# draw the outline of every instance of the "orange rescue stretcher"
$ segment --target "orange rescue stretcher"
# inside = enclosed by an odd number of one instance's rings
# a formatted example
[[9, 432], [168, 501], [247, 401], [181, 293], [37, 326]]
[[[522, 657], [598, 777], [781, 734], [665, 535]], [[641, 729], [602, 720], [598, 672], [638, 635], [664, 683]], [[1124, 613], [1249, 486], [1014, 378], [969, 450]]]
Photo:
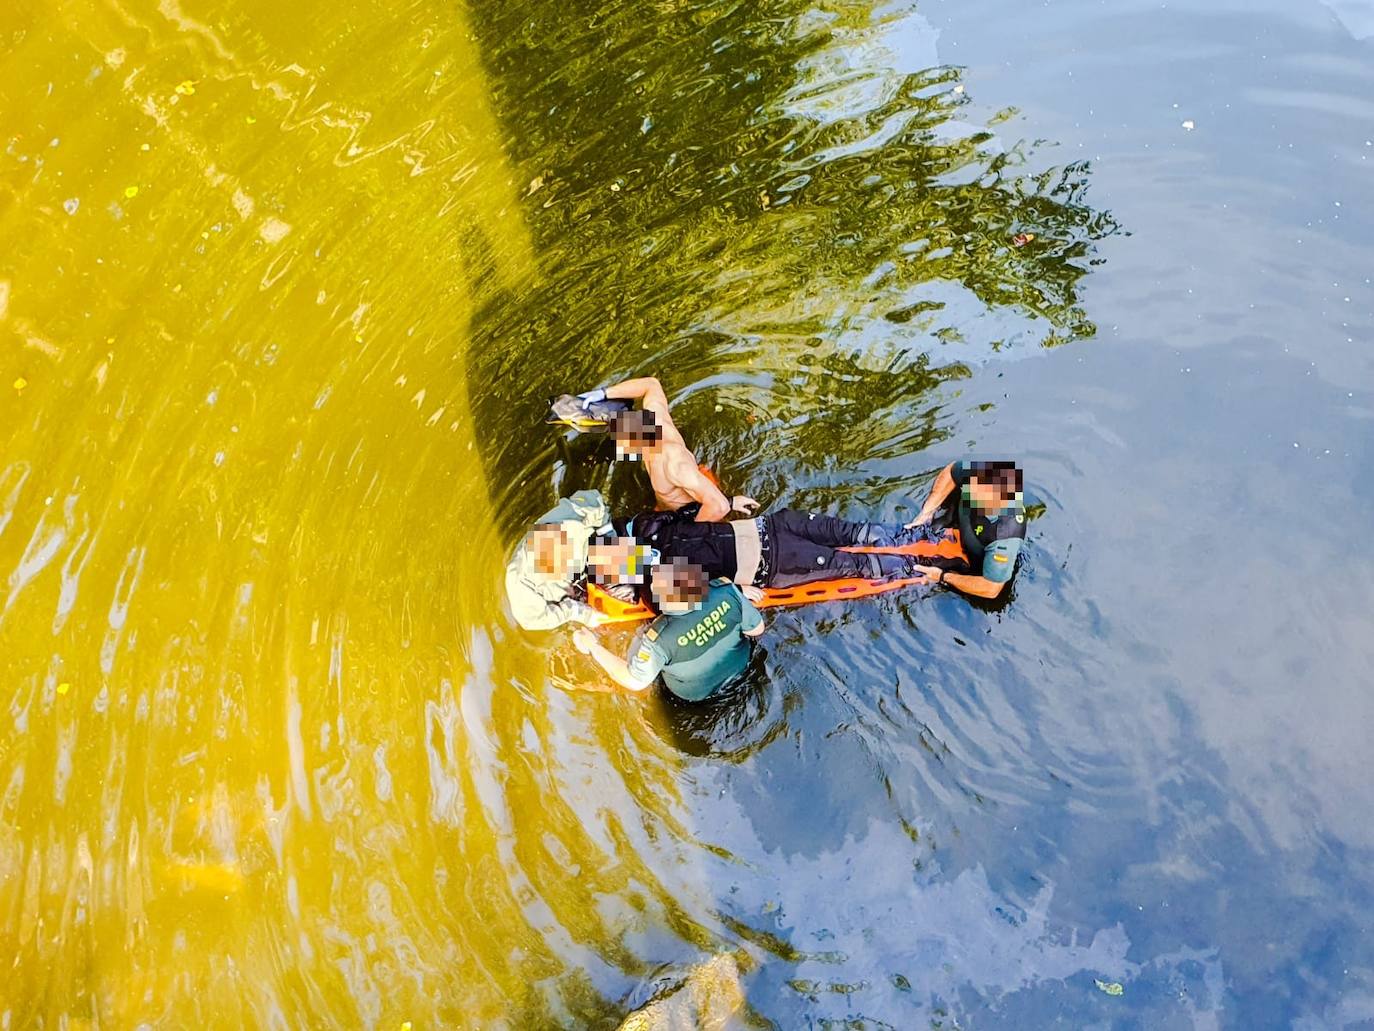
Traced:
[[[843, 578], [814, 582], [786, 588], [764, 588], [764, 598], [756, 604], [759, 609], [795, 606], [819, 602], [858, 599], [882, 594], [923, 582], [918, 578], [872, 579], [861, 578]], [[849, 547], [838, 549], [851, 552], [893, 554], [924, 557], [965, 558], [957, 530], [949, 530], [940, 541], [920, 541], [898, 547]], [[630, 622], [653, 618], [658, 613], [642, 603], [622, 601], [595, 584], [588, 586], [588, 602], [612, 622]]]

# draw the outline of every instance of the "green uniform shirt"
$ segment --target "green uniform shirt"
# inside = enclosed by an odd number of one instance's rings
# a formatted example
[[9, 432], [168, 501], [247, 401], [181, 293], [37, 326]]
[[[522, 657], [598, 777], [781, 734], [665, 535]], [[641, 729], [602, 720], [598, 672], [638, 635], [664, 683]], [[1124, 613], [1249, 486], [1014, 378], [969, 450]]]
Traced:
[[674, 615], [661, 615], [634, 637], [627, 662], [630, 675], [643, 684], [661, 675], [667, 688], [683, 700], [698, 701], [706, 698], [732, 677], [743, 671], [750, 657], [750, 641], [742, 634], [759, 626], [763, 620], [760, 614], [731, 581], [722, 578], [711, 582], [709, 593], [702, 606], [693, 612]]
[[956, 485], [957, 507], [954, 524], [959, 530], [961, 543], [973, 569], [986, 579], [995, 583], [1007, 583], [1012, 577], [1025, 533], [1025, 508], [1022, 499], [1017, 497], [995, 512], [979, 511], [971, 503], [968, 486], [972, 470], [968, 463], [960, 461], [953, 464], [951, 474]]

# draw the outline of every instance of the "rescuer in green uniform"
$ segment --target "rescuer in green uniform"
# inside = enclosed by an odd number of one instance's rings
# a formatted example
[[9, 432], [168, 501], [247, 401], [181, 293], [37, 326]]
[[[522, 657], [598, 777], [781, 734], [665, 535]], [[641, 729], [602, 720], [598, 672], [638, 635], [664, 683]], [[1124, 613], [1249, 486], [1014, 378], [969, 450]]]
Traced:
[[1026, 515], [1022, 492], [1022, 471], [1011, 461], [959, 461], [946, 466], [938, 475], [917, 518], [906, 526], [907, 531], [923, 525], [935, 529], [956, 529], [967, 561], [935, 562], [915, 566], [931, 582], [945, 584], [964, 593], [988, 599], [995, 599], [1012, 579], [1026, 531]]
[[593, 658], [620, 686], [640, 692], [661, 676], [665, 685], [675, 696], [688, 701], [701, 701], [746, 668], [751, 652], [750, 641], [765, 630], [762, 616], [733, 583], [723, 578], [710, 581], [702, 568], [680, 559], [655, 566], [650, 588], [662, 614], [636, 634], [626, 660], [602, 646], [591, 631], [584, 628], [575, 631], [573, 640], [579, 650]]

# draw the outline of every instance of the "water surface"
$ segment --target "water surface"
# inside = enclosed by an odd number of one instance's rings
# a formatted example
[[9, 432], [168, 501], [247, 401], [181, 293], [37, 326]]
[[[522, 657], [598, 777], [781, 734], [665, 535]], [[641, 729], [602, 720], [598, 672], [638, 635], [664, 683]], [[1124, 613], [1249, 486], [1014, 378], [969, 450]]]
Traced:
[[[1359, 539], [1371, 516], [1373, 50], [1360, 0], [1148, 5], [943, 3], [342, 3], [308, 11], [254, 2], [21, 3], [0, 12], [0, 670], [0, 1027], [608, 1027], [715, 956], [737, 958], [745, 1027], [1356, 1027], [1373, 1020], [1370, 566]], [[778, 614], [744, 685], [705, 708], [572, 690], [594, 676], [565, 637], [515, 629], [500, 599], [501, 565], [525, 525], [566, 491], [595, 485], [628, 510], [648, 499], [641, 471], [539, 425], [548, 394], [653, 371], [665, 381], [683, 431], [729, 487], [774, 504], [896, 519], [913, 511], [937, 468], [966, 452], [1022, 458], [1037, 512], [1013, 598], [991, 607], [924, 591]]]

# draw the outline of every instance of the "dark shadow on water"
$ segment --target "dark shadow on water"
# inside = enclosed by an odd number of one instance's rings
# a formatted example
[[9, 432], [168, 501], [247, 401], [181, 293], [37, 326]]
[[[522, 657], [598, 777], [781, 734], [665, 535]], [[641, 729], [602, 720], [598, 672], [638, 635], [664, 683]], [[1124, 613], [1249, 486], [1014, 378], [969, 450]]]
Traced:
[[768, 654], [764, 648], [757, 647], [747, 670], [700, 703], [683, 701], [661, 686], [655, 692], [652, 707], [646, 710], [646, 717], [657, 732], [684, 755], [733, 763], [743, 762], [786, 732], [787, 726], [781, 698], [764, 669]]
[[478, 313], [467, 361], [470, 398], [482, 461], [510, 538], [551, 499], [546, 470], [559, 447], [540, 421], [547, 396], [629, 375], [655, 373], [664, 381], [687, 439], [726, 482], [766, 498], [816, 478], [854, 475], [865, 462], [920, 452], [945, 439], [951, 424], [950, 395], [983, 361], [1092, 337], [1096, 331], [1079, 298], [1097, 240], [1119, 228], [1086, 200], [1089, 164], [1048, 165], [1033, 146], [1004, 136], [1007, 113], [978, 110], [954, 66], [912, 67], [911, 32], [889, 14], [774, 0], [730, 6], [701, 2], [644, 5], [560, 4], [481, 5], [474, 13], [525, 192], [521, 212], [536, 237], [541, 279], [519, 295], [507, 294]]
[[[1097, 242], [1119, 227], [1088, 201], [1089, 162], [1054, 164], [1053, 147], [1018, 140], [1010, 113], [980, 109], [958, 68], [939, 63], [933, 30], [912, 10], [778, 0], [732, 5], [700, 1], [533, 3], [479, 5], [473, 13], [522, 193], [519, 213], [534, 235], [540, 278], [519, 293], [505, 292], [474, 314], [466, 362], [471, 417], [491, 499], [509, 542], [560, 494], [595, 486], [621, 514], [649, 505], [642, 467], [613, 461], [605, 438], [569, 438], [542, 424], [548, 397], [634, 375], [658, 375], [686, 439], [730, 491], [852, 515], [890, 513], [920, 500], [939, 463], [923, 455], [965, 447], [951, 437], [966, 415], [961, 393], [988, 361], [1018, 358], [1097, 335], [1082, 296]], [[721, 787], [721, 806], [690, 806], [694, 875], [731, 934], [777, 959], [757, 980], [763, 1011], [797, 1022], [804, 1010], [836, 1018], [844, 1004], [818, 1008], [797, 996], [802, 949], [823, 957], [823, 982], [891, 984], [887, 954], [908, 947], [898, 936], [870, 947], [857, 925], [890, 926], [826, 865], [858, 842], [873, 842], [874, 877], [889, 898], [911, 898], [912, 878], [962, 877], [987, 853], [966, 848], [950, 804], [984, 807], [983, 796], [1030, 790], [1002, 769], [1023, 759], [1018, 738], [1001, 738], [970, 695], [971, 678], [997, 679], [981, 603], [916, 591], [872, 603], [816, 607], [771, 616], [767, 642], [739, 680], [705, 703], [683, 704], [659, 691], [642, 710], [646, 726], [683, 758], [687, 776]], [[602, 940], [585, 924], [578, 941], [630, 969], [673, 956], [674, 948]], [[779, 883], [800, 877], [808, 903], [780, 916], [771, 906]], [[892, 1027], [906, 1002], [879, 986], [873, 1005]], [[971, 645], [951, 645], [936, 616], [950, 606]], [[630, 824], [654, 811], [656, 792], [644, 792], [644, 813], [614, 813]], [[705, 933], [676, 915], [677, 934], [699, 944]], [[673, 877], [656, 867], [636, 871], [639, 884]], [[991, 605], [994, 620], [1008, 619], [1011, 596]], [[992, 896], [969, 872], [968, 899]], [[922, 968], [913, 950], [904, 976]]]

